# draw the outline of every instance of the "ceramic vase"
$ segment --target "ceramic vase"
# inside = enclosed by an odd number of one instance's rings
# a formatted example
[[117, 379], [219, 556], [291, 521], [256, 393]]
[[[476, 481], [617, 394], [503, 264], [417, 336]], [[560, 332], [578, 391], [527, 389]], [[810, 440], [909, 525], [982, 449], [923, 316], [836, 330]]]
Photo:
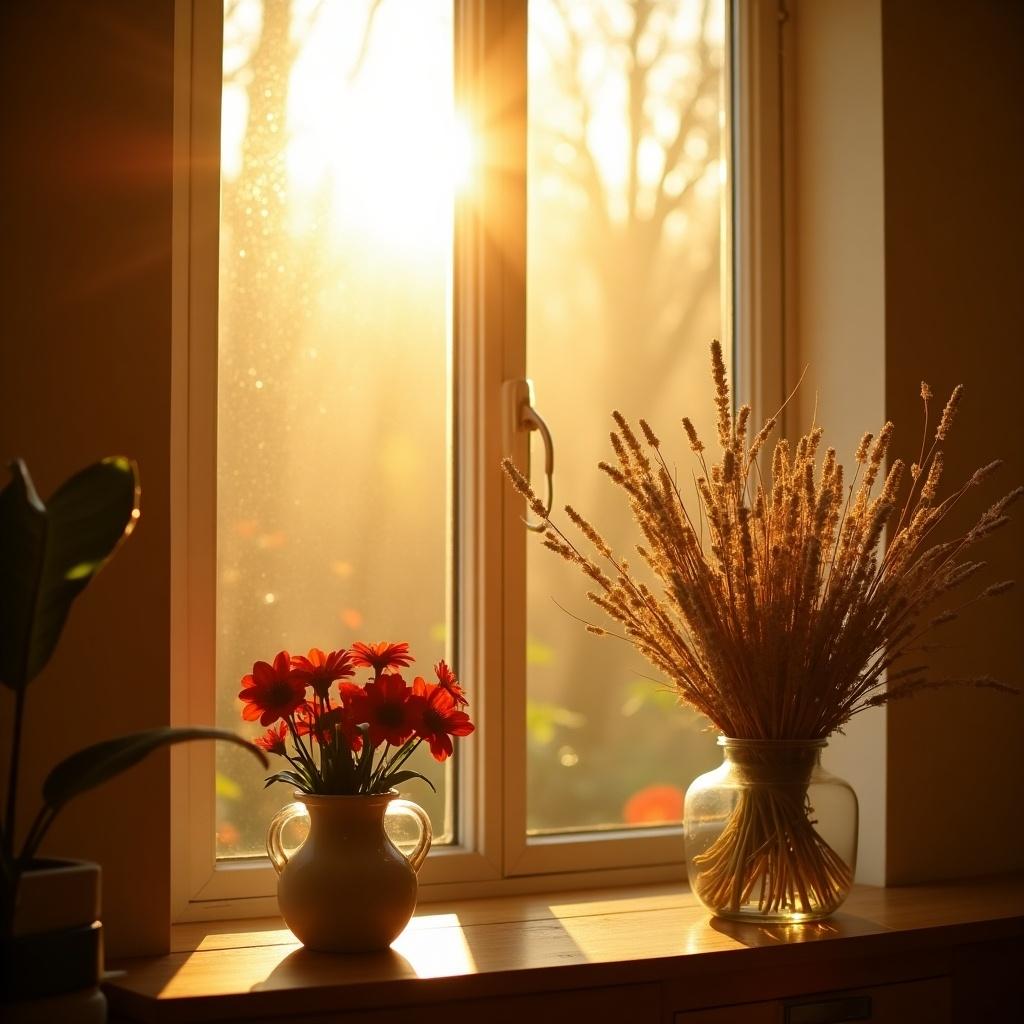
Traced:
[[[398, 799], [395, 791], [380, 795], [328, 796], [295, 792], [296, 802], [280, 810], [268, 828], [267, 850], [278, 875], [278, 903], [284, 921], [299, 940], [310, 949], [329, 952], [360, 952], [386, 949], [403, 930], [414, 913], [418, 890], [417, 873], [430, 847], [432, 833], [428, 815], [415, 803]], [[385, 813], [410, 815], [420, 826], [420, 839], [408, 858], [392, 843], [384, 828]], [[288, 821], [305, 814], [309, 819], [309, 833], [299, 849], [288, 852], [282, 842], [282, 832]]]

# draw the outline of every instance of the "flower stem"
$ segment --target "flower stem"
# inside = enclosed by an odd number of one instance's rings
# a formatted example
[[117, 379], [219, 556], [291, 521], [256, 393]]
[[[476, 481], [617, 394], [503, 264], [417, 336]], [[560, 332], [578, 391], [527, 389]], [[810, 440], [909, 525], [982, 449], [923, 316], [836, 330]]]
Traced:
[[296, 770], [298, 774], [306, 779], [307, 784], [311, 786], [312, 782], [304, 764], [285, 752], [284, 755], [289, 762]]
[[372, 774], [369, 785], [371, 790], [382, 776], [388, 755], [391, 746], [389, 742], [385, 742], [385, 746], [377, 765]]
[[422, 742], [422, 738], [417, 738], [414, 743], [408, 741], [398, 750], [393, 758], [391, 763], [386, 766], [380, 774], [380, 778], [385, 778], [392, 774], [408, 760]]
[[293, 741], [302, 761], [305, 765], [310, 779], [311, 784], [314, 784], [320, 777], [310, 752], [308, 752], [303, 744], [293, 716], [289, 716], [286, 720], [292, 733]]

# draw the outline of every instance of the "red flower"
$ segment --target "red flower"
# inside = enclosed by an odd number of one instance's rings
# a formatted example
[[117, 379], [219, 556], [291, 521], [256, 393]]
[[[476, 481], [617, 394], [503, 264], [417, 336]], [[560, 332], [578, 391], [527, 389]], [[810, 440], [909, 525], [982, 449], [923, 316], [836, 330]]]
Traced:
[[453, 753], [452, 736], [467, 736], [476, 729], [466, 713], [459, 709], [451, 692], [442, 685], [428, 683], [418, 676], [413, 683], [413, 696], [423, 702], [420, 723], [416, 731], [420, 737], [428, 742], [431, 753], [435, 760], [442, 762]]
[[[312, 735], [316, 733], [320, 716], [318, 707], [308, 700], [294, 711], [294, 719], [295, 731], [298, 736]], [[318, 742], [321, 736], [317, 736]]]
[[443, 659], [433, 667], [440, 686], [451, 695], [457, 706], [464, 707], [468, 705], [468, 701], [463, 690], [454, 673]]
[[287, 718], [305, 701], [306, 682], [292, 674], [290, 657], [287, 651], [280, 651], [274, 660], [273, 665], [260, 661], [254, 664], [252, 674], [244, 676], [242, 680], [243, 688], [238, 696], [245, 704], [241, 715], [247, 721], [259, 720], [261, 725], [267, 726], [280, 718]]
[[367, 684], [361, 697], [352, 693], [355, 688], [348, 684], [343, 692], [351, 695], [350, 713], [354, 724], [366, 723], [368, 727], [368, 740], [373, 748], [385, 741], [394, 746], [400, 746], [418, 730], [422, 702], [413, 700], [411, 691], [403, 678], [397, 674], [387, 674]]
[[[339, 685], [339, 689], [342, 701], [345, 707], [354, 711], [361, 707], [362, 702], [366, 701], [366, 691], [363, 685], [345, 682], [343, 682]], [[365, 722], [365, 718], [356, 720]]]
[[372, 668], [378, 677], [388, 669], [405, 667], [411, 664], [414, 660], [409, 653], [409, 646], [407, 642], [397, 643], [382, 642], [374, 644], [366, 644], [357, 642], [352, 644], [352, 664], [356, 666], [364, 666]]
[[356, 751], [361, 750], [362, 740], [349, 709], [345, 707], [334, 707], [321, 714], [320, 709], [310, 702], [306, 702], [296, 713], [296, 730], [299, 735], [313, 735], [321, 746], [328, 746], [332, 741], [337, 730], [349, 750]]
[[308, 656], [295, 656], [291, 659], [293, 674], [312, 687], [315, 694], [323, 699], [327, 698], [332, 682], [355, 675], [351, 656], [347, 650], [332, 651], [328, 655], [316, 647], [309, 651]]
[[283, 720], [276, 726], [271, 726], [264, 735], [253, 740], [254, 744], [269, 753], [281, 755], [286, 754], [286, 742], [288, 734], [288, 726]]

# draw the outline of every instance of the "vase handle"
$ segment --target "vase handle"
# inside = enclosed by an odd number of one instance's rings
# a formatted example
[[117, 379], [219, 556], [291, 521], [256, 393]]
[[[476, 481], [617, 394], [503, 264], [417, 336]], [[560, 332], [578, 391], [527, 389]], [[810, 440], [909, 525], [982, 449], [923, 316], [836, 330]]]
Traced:
[[284, 869], [289, 859], [281, 839], [284, 827], [293, 819], [302, 816], [306, 816], [308, 812], [303, 804], [296, 802], [285, 806], [274, 816], [269, 825], [267, 835], [267, 852], [272, 864], [279, 876]]
[[413, 817], [418, 823], [420, 827], [420, 836], [415, 849], [406, 856], [414, 870], [418, 872], [430, 848], [432, 840], [432, 829], [430, 819], [426, 812], [416, 803], [402, 799], [395, 799], [388, 805], [387, 814], [403, 814]]

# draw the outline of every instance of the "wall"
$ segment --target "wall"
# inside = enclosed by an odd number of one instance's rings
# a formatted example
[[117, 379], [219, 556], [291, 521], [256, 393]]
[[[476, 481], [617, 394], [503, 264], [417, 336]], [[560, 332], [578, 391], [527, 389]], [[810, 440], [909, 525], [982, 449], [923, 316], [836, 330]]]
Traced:
[[[171, 169], [173, 0], [51, 0], [26, 2], [0, 4], [0, 93], [3, 97], [0, 148], [4, 155], [4, 196], [1, 204], [3, 341], [0, 350], [0, 458], [25, 457], [43, 499], [70, 473], [105, 454], [126, 453], [139, 461], [143, 490], [142, 519], [133, 536], [75, 607], [57, 655], [29, 692], [21, 812], [34, 812], [42, 778], [55, 760], [90, 742], [169, 721], [169, 420]], [[167, 945], [169, 866], [167, 758], [155, 755], [131, 773], [80, 799], [64, 811], [43, 853], [91, 858], [103, 864], [104, 914], [109, 954], [156, 951]], [[12, 704], [6, 691], [0, 698], [0, 734], [7, 751]]]
[[[787, 360], [790, 389], [807, 370], [796, 397], [799, 431], [804, 433], [815, 420], [825, 428], [824, 445], [834, 447], [849, 473], [858, 441], [866, 430], [877, 431], [885, 419], [886, 288], [882, 116], [881, 17], [878, 0], [813, 0], [792, 8], [791, 121], [790, 225], [795, 276], [790, 301], [790, 335], [795, 357]], [[867, 884], [885, 883], [886, 771], [886, 710], [855, 717], [842, 736], [833, 736], [824, 764], [851, 782], [858, 794], [861, 812], [857, 880]]]
[[[789, 4], [794, 54], [791, 64], [789, 205], [793, 276], [790, 300], [790, 385], [808, 367], [798, 406], [800, 424], [807, 425], [817, 404], [829, 441], [848, 457], [861, 432], [891, 418], [897, 426], [895, 453], [912, 461], [918, 451], [921, 425], [920, 380], [926, 377], [942, 402], [957, 381], [967, 385], [967, 398], [947, 453], [947, 479], [951, 484], [998, 455], [1008, 461], [996, 485], [965, 507], [955, 524], [965, 529], [995, 498], [1024, 480], [1019, 405], [1015, 392], [1024, 382], [1024, 294], [1018, 243], [1024, 231], [1024, 106], [1024, 6], [1000, 0], [916, 4], [900, 0], [794, 0]], [[949, 689], [891, 705], [886, 714], [862, 715], [832, 747], [828, 764], [855, 783], [862, 806], [860, 880], [902, 883], [1024, 868], [1024, 831], [1013, 809], [1024, 805], [1024, 701], [977, 690]], [[1024, 605], [1020, 589], [985, 607], [972, 609], [938, 639], [949, 647], [935, 655], [936, 676], [993, 676], [1024, 686]], [[1024, 578], [1024, 534], [1019, 520], [977, 552], [995, 567], [977, 588], [1004, 577]]]
[[[908, 447], [916, 443], [920, 421], [919, 380], [924, 377], [943, 399], [958, 381], [967, 386], [962, 410], [947, 449], [947, 479], [956, 481], [998, 455], [1007, 461], [996, 483], [974, 496], [956, 522], [964, 527], [996, 498], [1024, 480], [1021, 403], [1024, 380], [1024, 279], [1020, 247], [1024, 228], [1024, 5], [1006, 0], [932, 0], [922, 18], [921, 5], [887, 0], [882, 4], [885, 132], [886, 407]], [[1024, 754], [1024, 699], [961, 689], [934, 693], [892, 706], [889, 713], [888, 876], [895, 883], [1024, 868]], [[955, 676], [989, 674], [1024, 687], [1024, 587], [998, 600], [964, 612], [961, 621], [945, 628], [941, 668]], [[1013, 577], [1024, 583], [1024, 506], [1017, 504], [1014, 523], [976, 552], [993, 566], [984, 582]]]

